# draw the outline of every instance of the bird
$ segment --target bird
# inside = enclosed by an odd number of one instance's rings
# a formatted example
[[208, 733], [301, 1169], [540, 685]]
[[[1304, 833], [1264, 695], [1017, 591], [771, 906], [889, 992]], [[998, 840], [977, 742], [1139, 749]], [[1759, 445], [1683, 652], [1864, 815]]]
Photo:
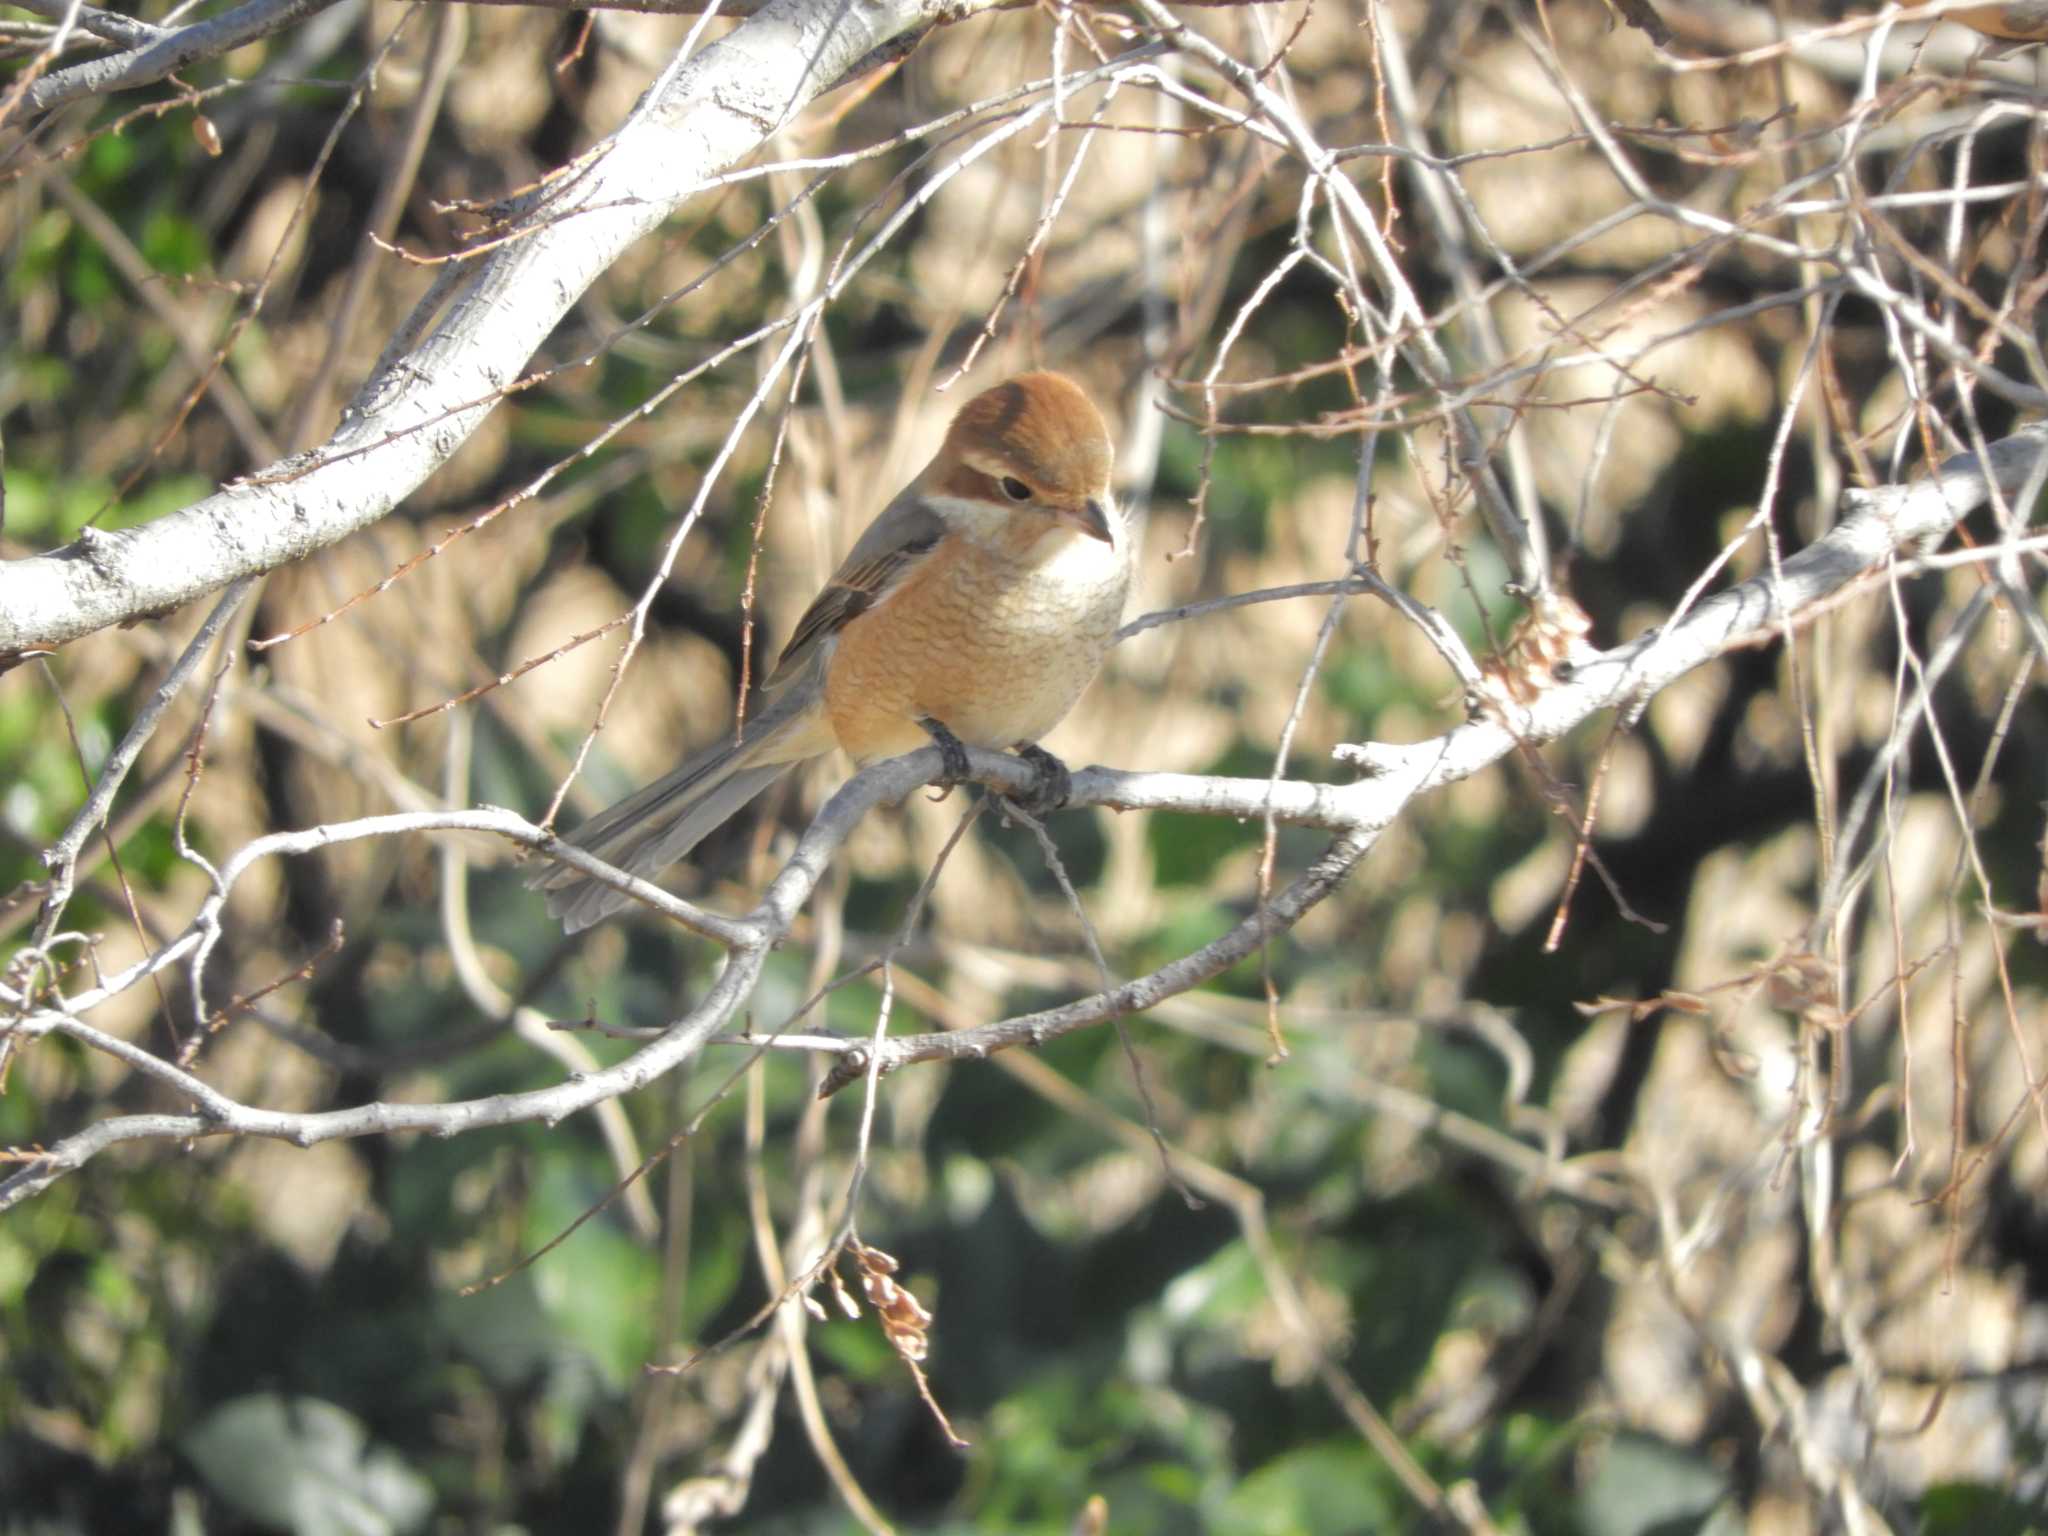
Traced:
[[[1133, 534], [1111, 496], [1112, 445], [1102, 417], [1083, 388], [1057, 372], [1027, 372], [986, 389], [960, 406], [934, 459], [873, 519], [803, 615], [736, 732], [582, 825], [567, 841], [627, 873], [649, 877], [679, 859], [786, 773], [839, 748], [861, 766], [936, 743], [945, 755], [941, 784], [966, 777], [964, 746], [1016, 750], [1040, 773], [1032, 801], [1046, 810], [1064, 802], [1071, 786], [1066, 767], [1037, 744], [1068, 712], [1095, 677], [1121, 623], [1131, 577]], [[529, 880], [572, 935], [630, 903], [631, 897], [572, 868], [558, 866]]]
[[1941, 19], [1959, 22], [1987, 36], [2006, 41], [2024, 42], [2048, 40], [2048, 0], [2011, 0], [2011, 3], [1988, 4], [1943, 12]]

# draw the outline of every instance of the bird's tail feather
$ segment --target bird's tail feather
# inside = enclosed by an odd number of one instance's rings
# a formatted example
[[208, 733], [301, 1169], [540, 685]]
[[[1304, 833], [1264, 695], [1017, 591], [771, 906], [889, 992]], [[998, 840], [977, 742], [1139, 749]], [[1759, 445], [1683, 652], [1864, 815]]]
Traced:
[[[776, 751], [793, 720], [773, 718], [783, 712], [771, 708], [742, 741], [728, 740], [687, 760], [677, 769], [592, 818], [569, 837], [568, 842], [631, 874], [647, 877], [688, 854], [700, 841], [804, 759]], [[546, 891], [548, 909], [572, 935], [631, 903], [632, 898], [573, 869], [558, 867], [531, 878], [529, 887]]]

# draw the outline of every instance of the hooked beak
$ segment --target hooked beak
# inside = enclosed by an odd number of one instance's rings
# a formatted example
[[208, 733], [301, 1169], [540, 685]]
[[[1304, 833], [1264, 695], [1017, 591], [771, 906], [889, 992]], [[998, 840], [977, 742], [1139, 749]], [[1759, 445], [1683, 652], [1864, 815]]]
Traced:
[[1091, 496], [1080, 509], [1065, 510], [1064, 516], [1081, 531], [1094, 538], [1113, 544], [1114, 540], [1109, 519], [1110, 515], [1102, 500]]

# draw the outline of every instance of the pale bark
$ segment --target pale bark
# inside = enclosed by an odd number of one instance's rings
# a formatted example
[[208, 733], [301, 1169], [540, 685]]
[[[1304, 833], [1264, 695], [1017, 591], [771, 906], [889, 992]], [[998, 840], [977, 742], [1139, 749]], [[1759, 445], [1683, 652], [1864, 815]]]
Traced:
[[50, 554], [0, 563], [0, 656], [57, 646], [115, 624], [168, 612], [245, 577], [302, 559], [381, 519], [451, 457], [493, 408], [567, 311], [612, 262], [671, 215], [709, 179], [734, 166], [875, 50], [925, 27], [984, 9], [988, 0], [770, 0], [745, 24], [658, 78], [611, 137], [528, 199], [510, 237], [471, 261], [450, 267], [413, 314], [325, 443], [137, 529], [88, 535]]

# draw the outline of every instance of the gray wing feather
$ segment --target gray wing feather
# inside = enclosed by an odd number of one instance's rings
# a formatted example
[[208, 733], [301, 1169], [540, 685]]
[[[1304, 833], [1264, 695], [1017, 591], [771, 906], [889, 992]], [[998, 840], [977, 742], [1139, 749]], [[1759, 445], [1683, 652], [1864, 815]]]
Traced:
[[802, 616], [765, 687], [779, 690], [815, 658], [828, 652], [830, 642], [846, 623], [889, 597], [945, 532], [944, 522], [915, 489], [907, 489], [876, 517]]
[[[567, 841], [623, 870], [646, 878], [686, 855], [704, 838], [801, 761], [801, 756], [763, 761], [811, 704], [811, 690], [797, 687], [774, 699], [750, 721], [744, 742], [729, 739], [691, 757], [672, 772], [597, 815], [577, 829]], [[530, 878], [529, 888], [547, 891], [547, 908], [572, 935], [631, 903], [632, 898], [573, 869], [558, 866]]]
[[[645, 878], [687, 854], [707, 835], [793, 768], [794, 764], [779, 763], [736, 769], [694, 797], [673, 820], [650, 826], [629, 826], [617, 849], [590, 848], [591, 852], [622, 869]], [[556, 871], [547, 887], [547, 909], [562, 922], [566, 933], [574, 935], [633, 902], [629, 895], [574, 871]], [[668, 789], [667, 779], [649, 788]]]

